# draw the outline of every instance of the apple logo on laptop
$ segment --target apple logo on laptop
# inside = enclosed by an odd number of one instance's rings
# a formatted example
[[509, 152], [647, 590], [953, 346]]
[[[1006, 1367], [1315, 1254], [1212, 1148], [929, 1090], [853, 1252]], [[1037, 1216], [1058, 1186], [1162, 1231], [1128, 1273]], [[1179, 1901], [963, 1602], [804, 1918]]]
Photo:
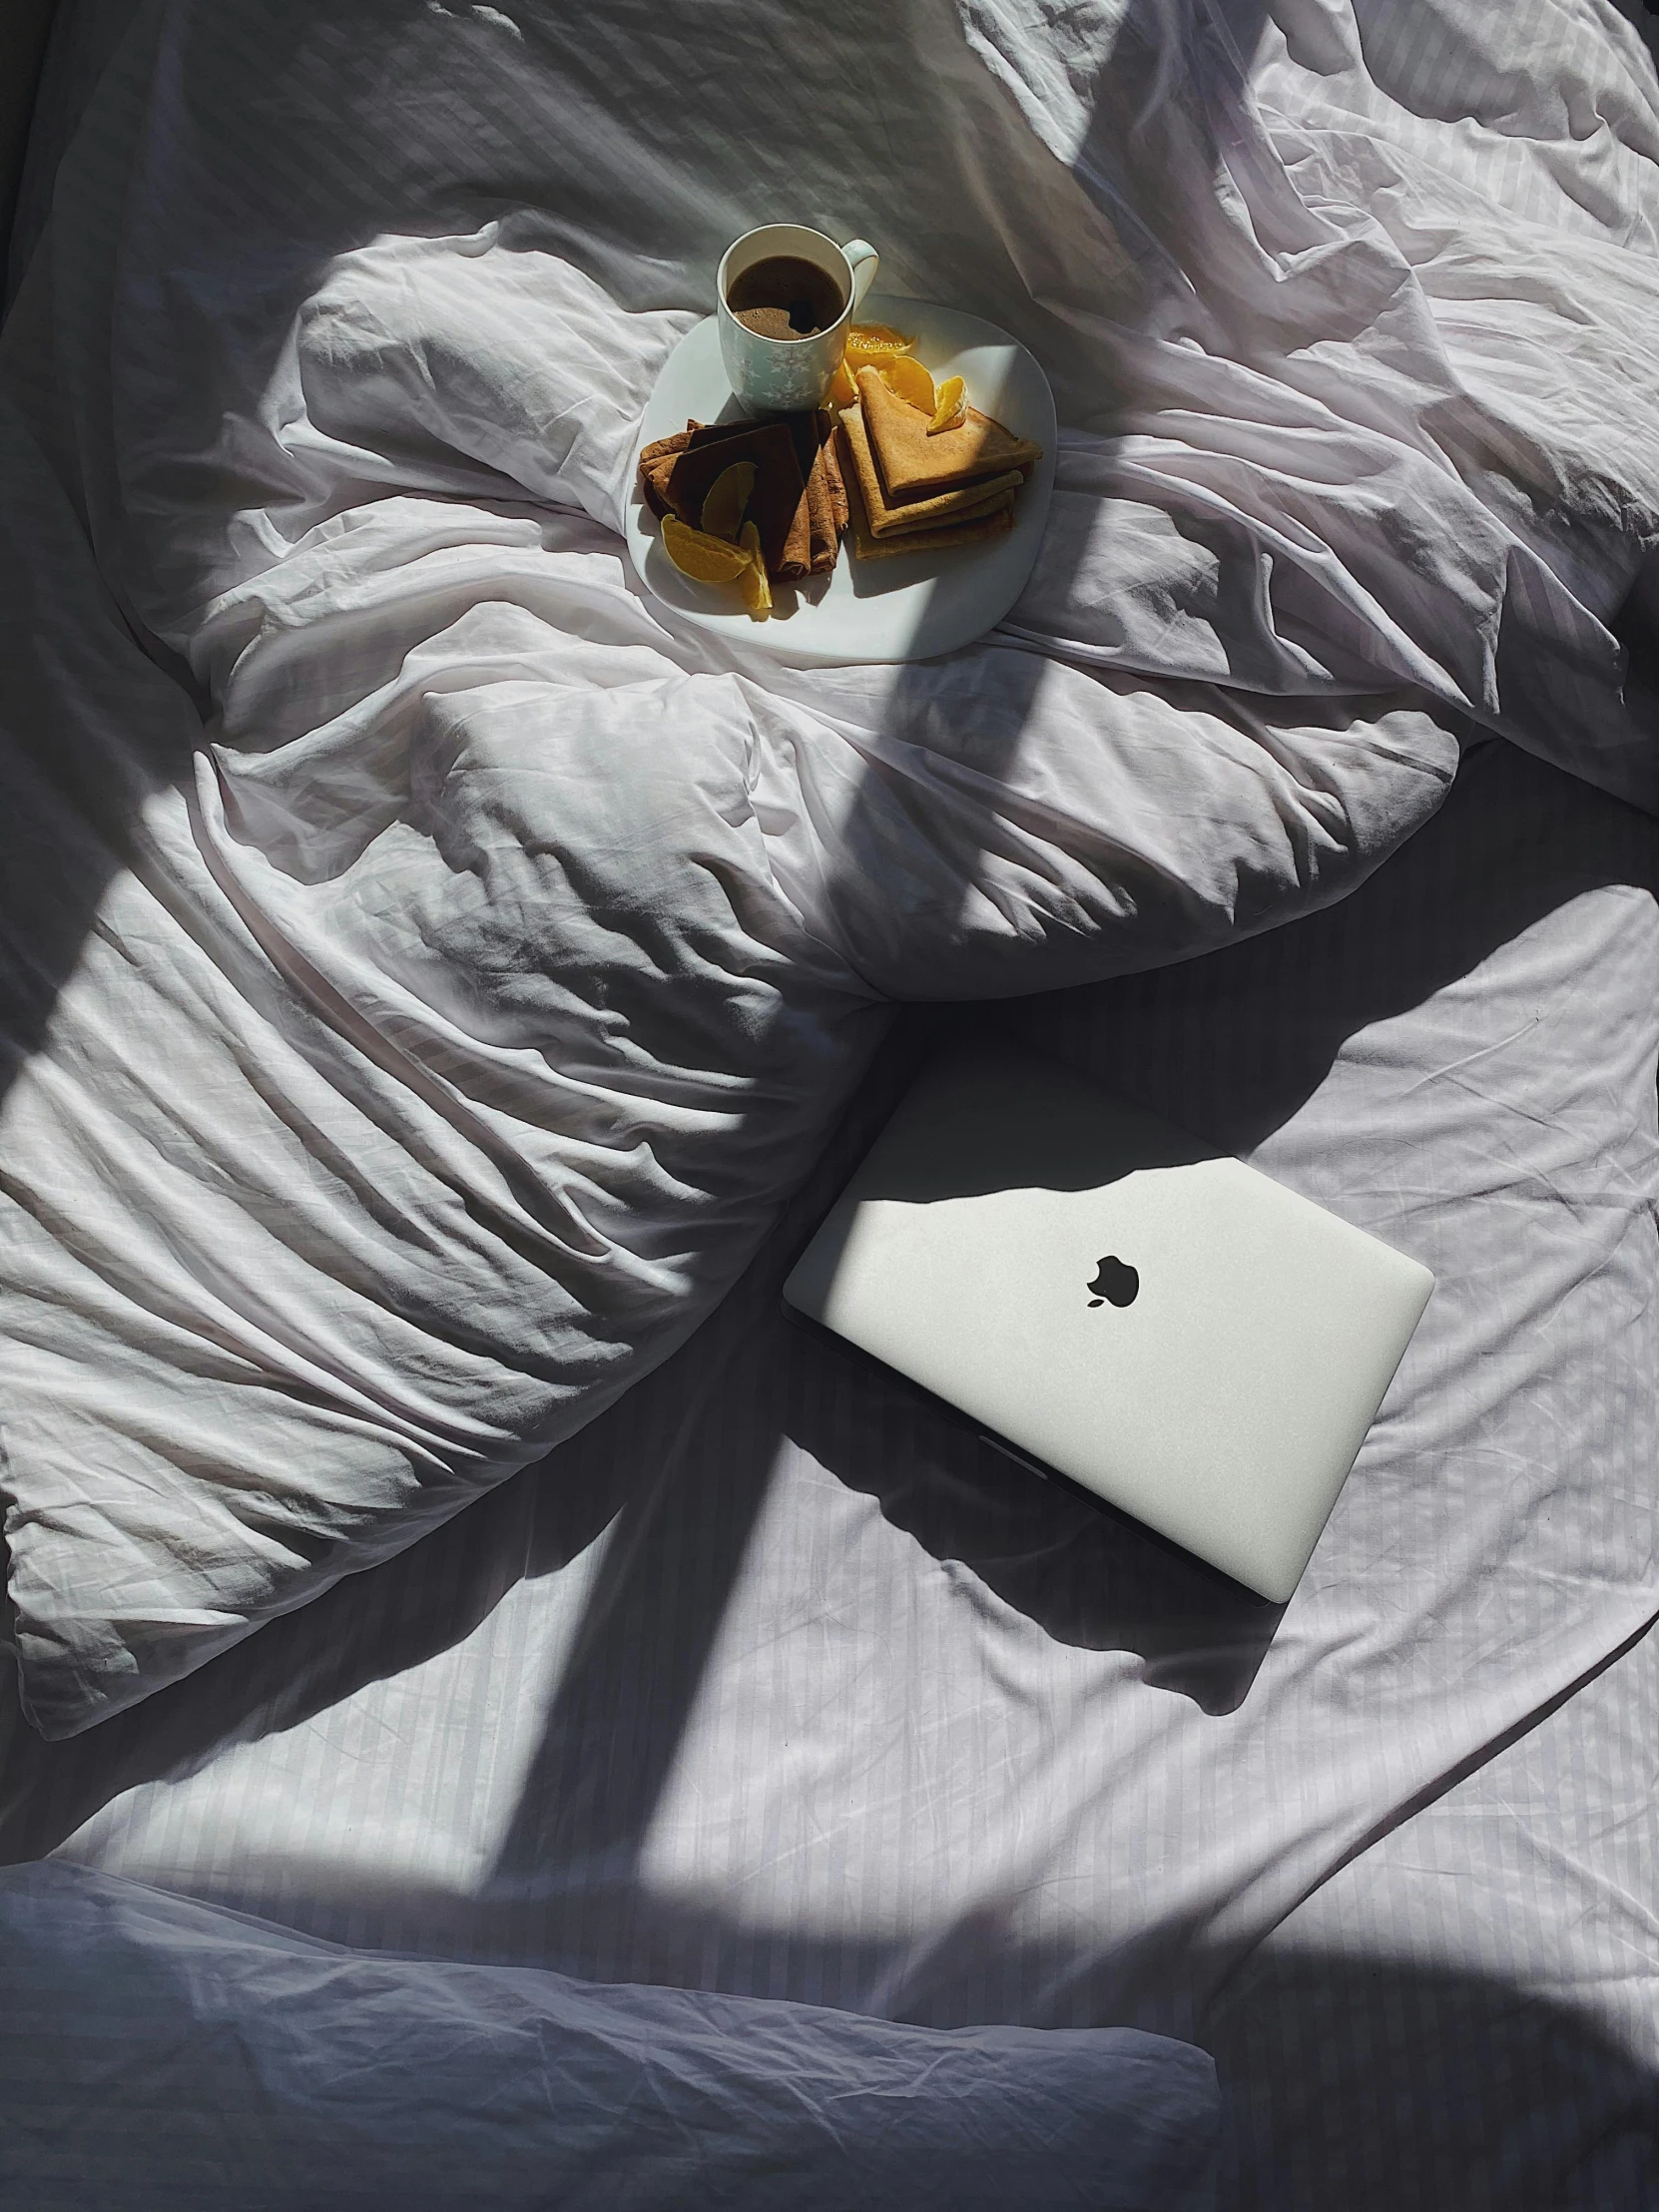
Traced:
[[1096, 1277], [1089, 1287], [1091, 1308], [1095, 1308], [1106, 1302], [1119, 1309], [1126, 1308], [1136, 1300], [1140, 1286], [1140, 1278], [1136, 1269], [1115, 1256], [1105, 1256], [1099, 1262]]

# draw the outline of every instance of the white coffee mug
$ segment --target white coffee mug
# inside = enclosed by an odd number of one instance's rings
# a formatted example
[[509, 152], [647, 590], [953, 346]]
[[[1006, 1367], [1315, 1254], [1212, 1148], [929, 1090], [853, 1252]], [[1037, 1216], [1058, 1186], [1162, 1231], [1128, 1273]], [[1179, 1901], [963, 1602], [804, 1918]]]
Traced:
[[[839, 247], [820, 232], [797, 225], [770, 225], [739, 237], [723, 256], [717, 276], [717, 311], [722, 354], [731, 388], [742, 403], [761, 412], [789, 412], [822, 406], [843, 355], [848, 324], [875, 276], [879, 259], [874, 249], [860, 239]], [[832, 278], [846, 302], [834, 325], [808, 336], [777, 339], [752, 330], [736, 318], [727, 301], [731, 285], [746, 270], [774, 256], [811, 261]]]

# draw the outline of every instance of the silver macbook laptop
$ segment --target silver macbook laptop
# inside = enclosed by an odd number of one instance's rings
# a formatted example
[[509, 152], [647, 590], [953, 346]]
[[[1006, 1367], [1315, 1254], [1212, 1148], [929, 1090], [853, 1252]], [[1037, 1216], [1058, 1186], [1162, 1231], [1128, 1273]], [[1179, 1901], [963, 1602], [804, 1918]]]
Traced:
[[1119, 1101], [1062, 1067], [1001, 1039], [945, 1052], [917, 1080], [786, 1282], [788, 1305], [921, 1384], [1039, 1462], [1078, 1482], [1270, 1600], [1292, 1594], [1429, 1297], [1430, 1272], [1250, 1167]]

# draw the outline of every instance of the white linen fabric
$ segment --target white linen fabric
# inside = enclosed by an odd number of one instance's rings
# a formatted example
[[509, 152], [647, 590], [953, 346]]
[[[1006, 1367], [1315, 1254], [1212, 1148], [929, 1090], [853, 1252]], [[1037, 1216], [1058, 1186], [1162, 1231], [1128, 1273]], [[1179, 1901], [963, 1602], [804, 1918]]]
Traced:
[[[13, 1713], [0, 1767], [0, 1859], [53, 1856], [269, 1917], [330, 1940], [811, 2001], [931, 2023], [1141, 2024], [1211, 2046], [1224, 2067], [1238, 2203], [1318, 2205], [1331, 2145], [1358, 2205], [1575, 2202], [1537, 2184], [1582, 2162], [1610, 2185], [1585, 2203], [1640, 2212], [1659, 1989], [1659, 1939], [1640, 1886], [1652, 1778], [1651, 1685], [1612, 1732], [1581, 1735], [1529, 1770], [1503, 1750], [1659, 1610], [1654, 1558], [1659, 828], [1499, 745], [1474, 751], [1438, 819], [1330, 912], [1189, 964], [1018, 1008], [1026, 1034], [1431, 1264], [1439, 1281], [1416, 1341], [1290, 1609], [1239, 1607], [1137, 1530], [1027, 1476], [962, 1429], [782, 1319], [777, 1285], [904, 1070], [896, 1042], [830, 1156], [737, 1291], [682, 1353], [549, 1458], [420, 1544], [81, 1739], [46, 1745]], [[1439, 2067], [1399, 2049], [1444, 2000]], [[1635, 2178], [1620, 2194], [1608, 2123], [1620, 2114]], [[1421, 1806], [1445, 1792], [1431, 1847]], [[1493, 1758], [1490, 1788], [1457, 1780]]]
[[1213, 2062], [1193, 2047], [1126, 2029], [1053, 2032], [994, 2026], [947, 2033], [808, 2007], [637, 1986], [593, 1988], [543, 1970], [368, 1956], [83, 1870], [45, 1866], [0, 1873], [0, 2187], [35, 2212], [381, 2212], [497, 2211], [678, 2212], [705, 2202], [744, 2212], [985, 2212], [1020, 2201], [1086, 2212], [1213, 2212], [1219, 2113]]
[[1228, 2138], [1222, 2202], [1238, 2212], [1320, 2212], [1334, 2202], [1366, 2212], [1411, 2205], [1513, 2212], [1640, 2212], [1659, 2199], [1659, 1931], [1654, 1922], [1653, 1869], [1659, 1862], [1659, 1637], [1652, 1632], [1479, 1770], [1374, 1844], [1278, 1927], [1209, 2009], [1202, 2032], [1222, 2076]]
[[[151, 3], [90, 102], [0, 352], [13, 502], [8, 574], [31, 608], [6, 776], [28, 840], [76, 825], [76, 866], [47, 866], [52, 949], [7, 1025], [15, 1072], [0, 1110], [4, 1489], [22, 1695], [44, 1732], [79, 1730], [419, 1533], [577, 1427], [691, 1331], [750, 1257], [876, 1043], [885, 999], [1025, 992], [1179, 959], [1347, 892], [1439, 804], [1469, 715], [1627, 797], [1654, 798], [1647, 706], [1612, 627], [1659, 530], [1659, 309], [1652, 89], [1628, 25], [1587, 1], [1570, 64], [1597, 127], [1533, 168], [1484, 143], [1447, 169], [1403, 105], [1378, 11], [1125, 6], [1049, 14], [1014, 0], [913, 0], [906, 8], [473, 7]], [[1005, 634], [935, 665], [796, 674], [678, 633], [628, 580], [616, 538], [638, 410], [733, 232], [790, 208], [877, 239], [891, 283], [993, 314], [1045, 359], [1066, 425], [1055, 524]], [[1538, 35], [1536, 17], [1468, 30], [1470, 79], [1500, 77]], [[79, 663], [73, 720], [46, 703], [64, 657]]]

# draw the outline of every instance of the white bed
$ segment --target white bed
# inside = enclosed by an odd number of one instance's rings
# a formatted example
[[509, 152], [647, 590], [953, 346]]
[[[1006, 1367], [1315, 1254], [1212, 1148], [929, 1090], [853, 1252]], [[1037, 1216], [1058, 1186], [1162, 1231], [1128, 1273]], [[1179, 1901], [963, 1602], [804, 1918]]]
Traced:
[[[805, 1999], [927, 2022], [1132, 2020], [1194, 2036], [1221, 2061], [1236, 2160], [1230, 2204], [1443, 2203], [1639, 2205], [1650, 2187], [1659, 1954], [1652, 1902], [1655, 1666], [1647, 1589], [1659, 837], [1642, 820], [1497, 747], [1475, 755], [1436, 825], [1335, 912], [1177, 971], [1022, 1009], [1029, 1033], [1248, 1145], [1272, 1171], [1431, 1259], [1442, 1287], [1290, 1619], [1263, 1661], [1254, 1623], [1213, 1619], [1213, 1591], [1146, 1544], [847, 1374], [775, 1311], [795, 1222], [687, 1351], [573, 1442], [401, 1558], [341, 1586], [184, 1683], [68, 1744], [44, 1745], [15, 1722], [0, 1835], [7, 1860], [52, 1854], [355, 1943]], [[1581, 1626], [1562, 1641], [1552, 1604], [1563, 1575], [1583, 1580]]]
[[[888, 944], [869, 876], [813, 904], [799, 847], [780, 835], [795, 907], [891, 996], [971, 1001], [884, 1020], [873, 988], [826, 1057], [825, 1092], [857, 1091], [827, 1152], [702, 1327], [541, 1461], [368, 1567], [69, 1740], [48, 1743], [1, 1705], [0, 1862], [54, 1857], [367, 1948], [768, 1996], [934, 2025], [1127, 2023], [1190, 2038], [1216, 2054], [1227, 2099], [1229, 2205], [1642, 2206], [1659, 2160], [1654, 1453], [1659, 1353], [1659, 833], [1650, 727], [1596, 661], [1597, 590], [1618, 602], [1609, 547], [1491, 490], [1480, 512], [1509, 535], [1518, 634], [1493, 645], [1491, 699], [1411, 562], [1368, 572], [1359, 508], [1298, 573], [1295, 530], [1261, 601], [1204, 619], [1149, 517], [1176, 470], [1102, 431], [1078, 438], [1064, 470], [1048, 573], [968, 684], [984, 684], [1036, 761], [1000, 824], [1079, 820], [1065, 717], [1027, 664], [1218, 716], [1217, 642], [1328, 845], [1287, 832], [1293, 859], [1239, 860], [1231, 894], [1198, 880], [1207, 825], [1230, 803], [1214, 729], [1184, 761], [1179, 726], [1144, 719], [1119, 741], [1100, 816], [1127, 802], [1178, 888], [1041, 931], [938, 913], [924, 883]], [[936, 1024], [998, 1018], [1428, 1262], [1438, 1291], [1296, 1601], [1284, 1616], [1239, 1601], [1131, 1528], [1038, 1483], [916, 1401], [785, 1324], [781, 1274]], [[1534, 10], [1475, 37], [1468, 11], [1362, 11], [1364, 72], [1341, 65], [1349, 11], [1271, 10], [1251, 85], [1293, 170], [1314, 152], [1304, 79], [1322, 79], [1328, 141], [1318, 159], [1360, 167], [1389, 143], [1443, 182], [1447, 219], [1484, 198], [1507, 209], [1536, 264], [1549, 235], [1659, 302], [1659, 97], [1644, 52], [1611, 9]], [[307, 646], [311, 602], [359, 586], [283, 570], [296, 539], [204, 602], [205, 536], [178, 539], [171, 571], [153, 555], [162, 508], [91, 405], [64, 450], [86, 469], [104, 581], [127, 617], [191, 656], [250, 809], [310, 803], [265, 743], [336, 680], [293, 658], [228, 676], [258, 622]], [[336, 361], [400, 292], [419, 299], [430, 242], [351, 244], [312, 295]], [[1047, 51], [1013, 8], [961, 14], [1034, 137], [1064, 111], [1078, 56]], [[881, 810], [907, 775], [930, 806], [956, 790], [866, 742], [848, 848], [899, 851]], [[1031, 269], [1043, 208], [1009, 248], [1043, 297], [1065, 422], [1087, 418], [1060, 271]], [[1650, 394], [1635, 374], [1609, 477], [1639, 566]], [[638, 262], [600, 268], [633, 292], [641, 377], [684, 318]], [[597, 653], [664, 651], [612, 584], [588, 598]], [[856, 730], [869, 698], [771, 685], [772, 713]], [[469, 64], [503, 70], [496, 10], [428, 10]], [[932, 685], [885, 701], [883, 725], [939, 735], [967, 694]], [[534, 138], [508, 74], [480, 216]], [[1532, 69], [1531, 108], [1506, 132], [1490, 94], [1508, 52]], [[1596, 424], [1601, 353], [1586, 366], [1560, 484]], [[58, 1010], [114, 1004], [91, 954]], [[185, 73], [210, 32], [175, 10], [169, 47]], [[511, 558], [607, 559], [600, 531]], [[1539, 57], [1560, 62], [1566, 133], [1551, 129]], [[90, 205], [99, 149], [71, 147], [70, 188]], [[452, 461], [415, 443], [397, 459], [427, 487]], [[72, 324], [98, 283], [53, 266]], [[1066, 176], [1087, 175], [1117, 144], [1083, 135]], [[1490, 254], [1455, 265], [1472, 299], [1492, 280]], [[13, 1103], [21, 1158], [49, 1125]], [[48, 356], [13, 337], [14, 389]]]

